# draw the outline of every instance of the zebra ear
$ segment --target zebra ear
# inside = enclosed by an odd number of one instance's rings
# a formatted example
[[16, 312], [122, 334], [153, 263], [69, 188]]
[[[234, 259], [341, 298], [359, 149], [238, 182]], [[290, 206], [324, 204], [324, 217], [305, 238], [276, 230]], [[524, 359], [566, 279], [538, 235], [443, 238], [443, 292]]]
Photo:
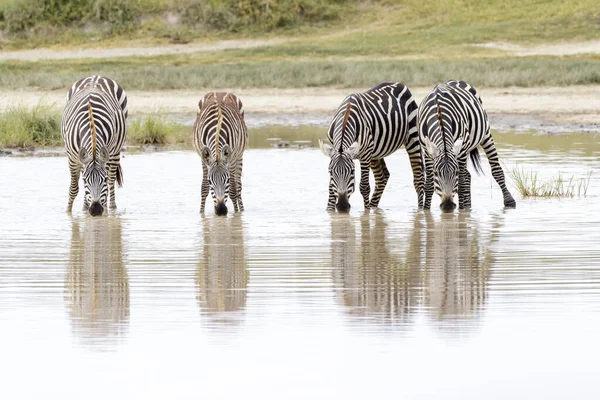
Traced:
[[200, 98], [198, 105], [197, 114], [200, 114], [204, 101], [204, 98], [202, 98], [201, 100]]
[[79, 151], [79, 159], [82, 164], [85, 165], [88, 163], [91, 158], [91, 157], [88, 156], [87, 153], [86, 149], [83, 147], [81, 147]]
[[458, 156], [462, 148], [463, 142], [463, 140], [462, 139], [458, 139], [455, 143], [453, 147], [453, 152], [455, 156]]
[[208, 147], [206, 146], [205, 145], [202, 149], [201, 153], [202, 157], [202, 160], [208, 163], [210, 156], [210, 151]]
[[423, 144], [425, 147], [427, 152], [430, 156], [432, 158], [436, 158], [439, 154], [439, 150], [437, 146], [427, 137], [423, 137]]
[[100, 149], [97, 155], [97, 159], [99, 162], [103, 164], [107, 162], [109, 158], [109, 154], [107, 148], [106, 149], [105, 147]]
[[319, 139], [319, 146], [323, 154], [328, 157], [331, 157], [334, 151], [333, 147]]
[[359, 142], [355, 142], [344, 152], [347, 153], [353, 159], [357, 159], [359, 154], [360, 147], [358, 143]]
[[222, 149], [222, 154], [224, 161], [228, 161], [230, 157], [231, 153], [231, 149], [229, 145], [225, 144]]

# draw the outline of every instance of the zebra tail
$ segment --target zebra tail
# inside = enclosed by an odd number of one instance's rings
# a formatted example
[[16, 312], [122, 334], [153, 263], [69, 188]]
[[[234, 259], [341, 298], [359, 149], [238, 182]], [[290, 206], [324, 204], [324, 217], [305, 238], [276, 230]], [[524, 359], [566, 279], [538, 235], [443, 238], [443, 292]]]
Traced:
[[478, 148], [476, 146], [470, 153], [470, 158], [473, 165], [476, 173], [479, 175], [484, 175], [484, 172], [481, 166], [480, 156]]
[[123, 186], [123, 174], [121, 165], [118, 165], [116, 171], [116, 178], [118, 186], [121, 187]]

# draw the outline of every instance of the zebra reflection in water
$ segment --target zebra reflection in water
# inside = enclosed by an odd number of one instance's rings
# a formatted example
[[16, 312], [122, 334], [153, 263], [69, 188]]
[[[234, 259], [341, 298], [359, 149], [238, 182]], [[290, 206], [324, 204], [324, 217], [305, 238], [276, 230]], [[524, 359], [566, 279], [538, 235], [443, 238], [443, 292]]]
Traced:
[[426, 247], [424, 269], [424, 304], [433, 318], [439, 322], [446, 320], [478, 317], [480, 313], [485, 307], [488, 295], [488, 285], [493, 258], [491, 247], [497, 239], [497, 230], [503, 220], [495, 215], [488, 235], [479, 228], [477, 220], [472, 217], [470, 213], [442, 214], [439, 221], [435, 221], [434, 217], [429, 213], [425, 213], [426, 225]]
[[[418, 288], [420, 283], [419, 264], [412, 261], [419, 257], [412, 253], [419, 252], [419, 227], [414, 228], [408, 242], [406, 257], [401, 257], [399, 252], [392, 252], [389, 245], [387, 223], [383, 215], [378, 212], [371, 215], [367, 213], [361, 216], [359, 222], [360, 230], [358, 239], [356, 235], [356, 220], [345, 215], [333, 215], [331, 222], [332, 254], [332, 268], [334, 281], [338, 289], [338, 297], [348, 309], [350, 315], [358, 317], [373, 317], [379, 321], [392, 324], [408, 322], [411, 313], [418, 305]], [[419, 223], [415, 218], [415, 224]]]
[[445, 320], [478, 317], [487, 300], [488, 285], [493, 256], [490, 250], [497, 238], [497, 231], [502, 219], [494, 215], [489, 234], [482, 235], [475, 220], [466, 213], [445, 214], [436, 222], [430, 213], [419, 213], [414, 215], [408, 235], [400, 233], [398, 237], [389, 231], [387, 222], [381, 213], [361, 216], [359, 221], [344, 215], [337, 215], [332, 218], [332, 267], [334, 282], [338, 289], [339, 298], [352, 316], [367, 317], [371, 320], [392, 325], [410, 323], [415, 312], [423, 307], [432, 318], [434, 325], [443, 325]]
[[197, 299], [201, 312], [208, 317], [209, 324], [235, 324], [242, 321], [241, 313], [245, 310], [248, 276], [244, 245], [243, 220], [239, 214], [228, 218], [203, 218], [203, 250], [200, 256], [196, 275]]
[[86, 342], [99, 343], [115, 341], [128, 331], [130, 308], [128, 275], [123, 260], [123, 253], [121, 221], [119, 217], [109, 217], [101, 219], [86, 218], [73, 221], [68, 272], [65, 281], [66, 292], [65, 297], [73, 330], [76, 335]]

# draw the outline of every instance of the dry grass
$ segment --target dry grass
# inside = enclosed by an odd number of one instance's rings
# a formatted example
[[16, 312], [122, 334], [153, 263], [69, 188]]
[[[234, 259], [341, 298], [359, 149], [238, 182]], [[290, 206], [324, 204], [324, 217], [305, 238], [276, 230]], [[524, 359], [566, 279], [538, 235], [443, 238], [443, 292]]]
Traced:
[[541, 181], [538, 177], [538, 173], [532, 170], [527, 170], [522, 167], [516, 166], [508, 171], [513, 180], [515, 186], [519, 191], [523, 197], [558, 198], [586, 197], [591, 179], [591, 170], [585, 178], [576, 178], [572, 176], [568, 178], [563, 177], [560, 173], [554, 178], [548, 181]]

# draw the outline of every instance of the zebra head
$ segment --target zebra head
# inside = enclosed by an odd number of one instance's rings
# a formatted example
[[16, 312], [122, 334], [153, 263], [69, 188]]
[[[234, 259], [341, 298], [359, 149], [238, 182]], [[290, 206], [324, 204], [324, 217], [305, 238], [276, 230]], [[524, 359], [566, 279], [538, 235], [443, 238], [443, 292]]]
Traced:
[[446, 145], [439, 146], [432, 142], [429, 138], [425, 137], [423, 143], [429, 158], [433, 160], [433, 177], [435, 192], [441, 197], [441, 203], [440, 207], [443, 212], [452, 212], [456, 207], [454, 200], [454, 196], [457, 191], [458, 185], [458, 156], [462, 148], [463, 140], [459, 139], [453, 143], [449, 151], [439, 148], [442, 146], [446, 149]]
[[229, 145], [225, 144], [215, 151], [214, 157], [207, 145], [202, 148], [202, 159], [208, 170], [208, 176], [209, 188], [214, 202], [215, 214], [225, 216], [228, 211], [226, 204], [228, 197], [230, 182], [229, 166], [228, 166], [231, 154], [231, 149]]
[[106, 164], [109, 158], [108, 150], [104, 147], [100, 149], [96, 154], [89, 155], [86, 149], [82, 147], [79, 153], [79, 157], [83, 167], [83, 178], [85, 194], [84, 199], [84, 204], [88, 205], [88, 212], [93, 216], [98, 216], [103, 214], [106, 207], [108, 192], [108, 173]]
[[355, 142], [345, 150], [341, 146], [338, 150], [327, 144], [319, 141], [320, 147], [323, 153], [330, 158], [329, 168], [330, 180], [330, 191], [332, 190], [335, 196], [335, 207], [338, 212], [348, 212], [350, 209], [349, 199], [354, 191], [355, 185], [355, 165], [354, 160], [358, 158], [359, 150], [359, 144]]

